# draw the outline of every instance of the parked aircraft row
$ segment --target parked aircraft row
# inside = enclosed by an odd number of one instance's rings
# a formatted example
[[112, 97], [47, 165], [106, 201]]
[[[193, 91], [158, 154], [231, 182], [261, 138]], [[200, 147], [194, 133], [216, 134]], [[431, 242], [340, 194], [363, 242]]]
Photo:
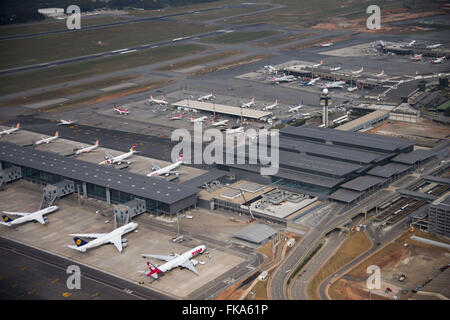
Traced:
[[[98, 247], [105, 244], [113, 244], [119, 252], [123, 252], [123, 248], [127, 247], [127, 239], [122, 236], [137, 229], [139, 223], [131, 222], [108, 233], [88, 233], [70, 234], [73, 238], [75, 245], [68, 245], [68, 247], [83, 253], [90, 249]], [[158, 280], [158, 276], [174, 268], [186, 268], [198, 275], [199, 274], [195, 267], [198, 262], [191, 259], [206, 251], [206, 245], [200, 245], [180, 255], [178, 254], [166, 256], [162, 255], [144, 254], [140, 255], [144, 258], [152, 258], [167, 261], [158, 267], [147, 261], [150, 272], [145, 272], [147, 276], [151, 276]], [[48, 221], [46, 215], [60, 209], [56, 206], [50, 206], [31, 213], [19, 212], [14, 212], [4, 211], [3, 219], [0, 223], [9, 227], [21, 224], [27, 222], [35, 221], [45, 225]], [[9, 218], [6, 214], [21, 216], [16, 219]], [[92, 238], [92, 241], [83, 240], [82, 238]]]
[[[73, 238], [75, 245], [68, 245], [69, 248], [85, 253], [87, 250], [95, 248], [105, 244], [113, 244], [119, 252], [123, 252], [123, 248], [127, 247], [128, 240], [122, 236], [137, 229], [139, 223], [131, 222], [107, 233], [84, 233], [70, 234]], [[156, 266], [148, 261], [147, 264], [150, 272], [145, 271], [146, 275], [158, 280], [158, 276], [174, 268], [186, 268], [198, 275], [199, 274], [195, 267], [198, 262], [192, 259], [198, 255], [205, 252], [206, 246], [200, 245], [180, 255], [176, 254], [167, 256], [163, 255], [145, 254], [140, 254], [144, 258], [152, 258], [166, 261], [163, 265]], [[48, 221], [46, 215], [60, 209], [56, 206], [50, 206], [31, 213], [19, 212], [14, 212], [4, 211], [3, 219], [0, 223], [9, 227], [21, 224], [27, 222], [35, 221], [45, 225]], [[21, 216], [16, 219], [9, 218], [6, 214]], [[92, 238], [92, 241], [87, 241], [81, 238]]]
[[[430, 63], [433, 64], [438, 64], [443, 63], [443, 62], [446, 57], [447, 56], [443, 56], [441, 57], [430, 59]], [[423, 58], [423, 54], [417, 54], [419, 55], [414, 55], [409, 58], [413, 61], [424, 61]]]

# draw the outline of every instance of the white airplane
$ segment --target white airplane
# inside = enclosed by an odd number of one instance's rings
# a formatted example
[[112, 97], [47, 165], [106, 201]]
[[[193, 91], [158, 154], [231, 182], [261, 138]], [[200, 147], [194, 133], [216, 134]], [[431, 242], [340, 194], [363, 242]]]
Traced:
[[311, 86], [315, 84], [319, 79], [320, 81], [320, 77], [315, 78], [310, 79], [310, 80], [307, 84], [306, 82], [306, 86]]
[[189, 118], [192, 123], [201, 122], [205, 121], [205, 119], [206, 121], [208, 117], [207, 116], [203, 116], [199, 118], [195, 118], [195, 120], [191, 115]]
[[248, 108], [255, 105], [255, 100], [253, 97], [252, 100], [250, 102], [242, 104], [241, 107], [244, 108]]
[[323, 65], [323, 60], [320, 60], [320, 63], [316, 64], [313, 65], [313, 68], [316, 68], [322, 65]]
[[59, 131], [56, 131], [55, 135], [52, 137], [46, 138], [42, 138], [42, 139], [35, 142], [34, 145], [39, 145], [45, 143], [47, 144], [55, 140], [59, 137]]
[[6, 129], [2, 131], [0, 131], [0, 137], [5, 134], [8, 135], [18, 130], [19, 130], [20, 126], [20, 122], [19, 124], [18, 122], [16, 126], [9, 129]]
[[127, 115], [129, 114], [129, 110], [127, 109], [120, 108], [116, 106], [114, 106], [113, 111], [119, 113], [120, 115], [125, 114], [123, 115]]
[[212, 126], [216, 127], [219, 126], [224, 126], [230, 121], [228, 120], [224, 120], [216, 122], [215, 123], [213, 119], [212, 122]]
[[152, 164], [154, 172], [153, 170], [151, 173], [147, 174], [148, 177], [157, 176], [163, 175], [168, 176], [171, 174], [175, 174], [177, 175], [182, 172], [178, 171], [172, 171], [177, 168], [183, 163], [182, 160], [182, 155], [180, 155], [176, 162], [173, 163], [163, 168], [161, 168], [158, 166], [154, 164]]
[[347, 91], [352, 92], [358, 89], [358, 87], [356, 86], [352, 87], [347, 88]]
[[438, 64], [443, 63], [443, 60], [447, 57], [443, 56], [442, 57], [434, 59], [433, 59], [429, 62], [432, 64]]
[[358, 74], [363, 72], [363, 65], [359, 70], [355, 71], [351, 71], [353, 75], [354, 74]]
[[215, 92], [214, 90], [211, 94], [205, 95], [198, 98], [198, 101], [206, 101], [210, 100], [215, 99]]
[[149, 103], [154, 104], [163, 105], [167, 105], [168, 103], [168, 102], [164, 100], [154, 99], [152, 95], [150, 95]]
[[322, 85], [323, 88], [331, 89], [336, 88], [343, 88], [345, 85], [346, 84], [345, 81], [335, 81], [333, 82], [329, 82]]
[[171, 120], [181, 120], [184, 116], [184, 114], [180, 114], [178, 115], [173, 115], [168, 118]]
[[384, 69], [382, 69], [381, 73], [375, 75], [376, 77], [380, 77], [384, 76]]
[[427, 45], [426, 48], [429, 49], [434, 49], [438, 48], [442, 46], [442, 44], [435, 44], [431, 45]]
[[228, 128], [225, 130], [226, 134], [244, 133], [242, 132], [244, 132], [244, 128], [242, 127], [238, 127], [236, 128]]
[[303, 105], [301, 104], [295, 107], [290, 108], [290, 109], [287, 111], [291, 113], [295, 112], [299, 112], [303, 107]]
[[413, 61], [423, 61], [423, 54], [417, 54], [419, 55], [414, 55], [409, 58]]
[[416, 40], [414, 40], [409, 43], [404, 46], [406, 47], [412, 47], [416, 42]]
[[278, 106], [278, 103], [277, 98], [274, 103], [275, 104], [269, 105], [264, 107], [263, 110], [266, 111], [272, 110]]
[[177, 254], [168, 256], [161, 255], [141, 254], [142, 258], [152, 258], [166, 261], [167, 262], [159, 266], [155, 266], [149, 262], [147, 262], [147, 265], [150, 271], [151, 272], [145, 272], [147, 276], [151, 276], [155, 279], [158, 279], [158, 275], [166, 272], [174, 268], [184, 268], [188, 269], [198, 275], [198, 273], [194, 266], [199, 262], [190, 260], [199, 254], [205, 252], [207, 246], [203, 245], [200, 245], [180, 255]]
[[331, 66], [330, 71], [337, 71], [342, 69], [342, 67], [340, 66], [336, 66], [338, 67], [332, 67]]
[[291, 82], [296, 80], [296, 77], [292, 75], [284, 75], [280, 77], [275, 77], [271, 76], [269, 79], [272, 83], [277, 84], [284, 82]]
[[[104, 244], [110, 243], [115, 245], [119, 252], [123, 252], [122, 251], [127, 245], [127, 239], [121, 237], [125, 234], [134, 230], [138, 227], [138, 224], [134, 222], [131, 222], [114, 230], [109, 233], [100, 233], [78, 234], [69, 234], [74, 237], [73, 239], [76, 245], [68, 245], [68, 247], [76, 250], [82, 252], [86, 252], [86, 250], [97, 247]], [[95, 239], [89, 242], [81, 239], [78, 237], [95, 238]]]
[[88, 153], [96, 149], [99, 145], [99, 140], [97, 139], [94, 145], [93, 145], [86, 147], [80, 149], [75, 152], [75, 155], [78, 155], [84, 153]]
[[63, 125], [70, 125], [75, 123], [79, 120], [60, 120], [60, 123], [57, 124], [58, 126]]
[[268, 71], [267, 72], [267, 73], [272, 74], [278, 73], [277, 72], [278, 70], [272, 66], [271, 65], [268, 65], [264, 66], [264, 72]]
[[329, 47], [333, 45], [333, 43], [331, 42], [329, 43], [323, 43], [318, 46], [322, 47]]
[[48, 214], [57, 210], [59, 208], [56, 206], [51, 206], [31, 213], [15, 212], [11, 212], [3, 211], [4, 214], [15, 215], [20, 216], [20, 217], [16, 219], [12, 219], [7, 216], [8, 215], [3, 215], [3, 221], [0, 223], [7, 226], [11, 226], [20, 224], [26, 222], [32, 221], [36, 221], [42, 224], [46, 224], [48, 220], [44, 215]]
[[107, 152], [105, 156], [106, 160], [99, 163], [99, 165], [108, 164], [108, 165], [115, 164], [119, 164], [119, 165], [123, 162], [124, 162], [128, 164], [135, 161], [129, 160], [125, 160], [130, 157], [135, 153], [138, 152], [135, 150], [136, 144], [133, 144], [133, 145], [128, 152], [118, 156], [114, 157], [110, 154]]

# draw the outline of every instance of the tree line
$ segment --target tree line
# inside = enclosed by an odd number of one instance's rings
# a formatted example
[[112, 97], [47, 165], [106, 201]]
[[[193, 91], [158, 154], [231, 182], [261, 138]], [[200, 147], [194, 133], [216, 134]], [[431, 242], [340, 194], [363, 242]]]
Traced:
[[111, 1], [76, 0], [0, 0], [0, 25], [19, 23], [44, 20], [45, 16], [39, 13], [37, 9], [46, 8], [64, 8], [64, 11], [70, 5], [78, 5], [83, 13], [89, 11], [102, 8], [111, 9], [123, 9], [127, 7], [141, 8], [147, 10], [161, 9], [170, 6], [179, 6], [217, 1], [218, 0], [109, 0]]

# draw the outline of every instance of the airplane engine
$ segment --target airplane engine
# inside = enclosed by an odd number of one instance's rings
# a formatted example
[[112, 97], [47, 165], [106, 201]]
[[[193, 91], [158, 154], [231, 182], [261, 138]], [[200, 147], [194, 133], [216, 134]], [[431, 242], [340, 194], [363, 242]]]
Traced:
[[198, 261], [194, 259], [192, 259], [190, 260], [194, 267], [195, 266], [198, 264]]
[[128, 243], [126, 242], [129, 241], [125, 238], [122, 238], [121, 242], [122, 240], [122, 244]]
[[126, 248], [128, 244], [126, 243], [122, 243], [122, 247], [125, 248]]
[[48, 218], [47, 217], [43, 217], [44, 222], [47, 223], [48, 222]]

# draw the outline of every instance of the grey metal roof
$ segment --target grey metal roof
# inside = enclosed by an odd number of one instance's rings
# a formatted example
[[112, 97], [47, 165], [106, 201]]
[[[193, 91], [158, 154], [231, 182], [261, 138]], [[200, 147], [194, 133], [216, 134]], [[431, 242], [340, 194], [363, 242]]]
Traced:
[[193, 187], [197, 188], [201, 188], [205, 183], [209, 183], [215, 180], [217, 180], [224, 177], [229, 174], [225, 171], [220, 170], [216, 169], [212, 169], [214, 170], [209, 171], [206, 173], [184, 182], [181, 185]]
[[350, 203], [359, 198], [361, 194], [360, 192], [353, 191], [341, 188], [330, 195], [329, 194], [329, 199], [336, 200], [348, 203]]
[[434, 182], [440, 184], [445, 184], [450, 185], [450, 179], [444, 177], [440, 177], [428, 175], [427, 175], [423, 177], [426, 181]]
[[384, 178], [388, 178], [396, 174], [399, 174], [406, 171], [411, 167], [409, 166], [396, 163], [389, 163], [383, 166], [378, 166], [368, 171], [368, 174], [375, 176]]
[[276, 176], [278, 178], [287, 179], [303, 183], [314, 185], [327, 188], [332, 188], [340, 184], [344, 179], [326, 177], [308, 173], [300, 172], [283, 168], [280, 168]]
[[330, 159], [312, 156], [308, 155], [285, 151], [279, 151], [279, 158], [280, 166], [287, 166], [297, 168], [301, 170], [306, 170], [310, 173], [312, 171], [320, 175], [329, 175], [337, 177], [341, 177], [349, 174], [356, 171], [362, 167], [357, 164], [349, 163]]
[[419, 149], [406, 153], [402, 153], [393, 158], [392, 161], [411, 165], [415, 164], [417, 162], [425, 160], [433, 156], [434, 152], [430, 150]]
[[72, 158], [68, 158], [55, 153], [49, 152], [23, 147], [7, 142], [0, 142], [0, 160], [9, 162], [18, 165], [35, 169], [40, 170], [61, 176], [65, 178], [77, 180], [128, 193], [137, 196], [154, 200], [168, 204], [172, 204], [196, 194], [201, 190], [188, 186], [180, 185], [168, 182], [162, 179], [144, 176], [120, 170], [113, 167], [99, 165]]
[[399, 189], [397, 190], [396, 190], [399, 194], [417, 199], [425, 200], [429, 201], [433, 201], [437, 199], [439, 197], [431, 194], [422, 193], [410, 190], [403, 189]]
[[262, 242], [275, 234], [276, 232], [274, 229], [266, 225], [262, 224], [252, 224], [240, 230], [236, 233], [233, 236], [233, 237], [254, 243], [258, 244]]
[[[332, 188], [340, 183], [345, 179], [339, 178], [334, 178], [321, 176], [314, 174], [303, 172], [301, 172], [285, 168], [279, 168], [278, 172], [273, 176], [277, 178], [287, 179], [303, 183], [315, 185], [327, 188]], [[226, 165], [238, 169], [239, 169], [256, 173], [260, 173], [261, 165]]]
[[361, 192], [382, 183], [386, 181], [386, 179], [376, 178], [378, 177], [365, 176], [361, 176], [352, 180], [345, 183], [345, 184], [341, 185], [341, 187], [348, 189], [357, 191]]
[[446, 194], [440, 197], [435, 201], [432, 204], [432, 206], [442, 210], [450, 211], [450, 192], [447, 192]]
[[328, 145], [321, 143], [317, 143], [301, 140], [296, 140], [280, 137], [279, 143], [280, 145], [280, 149], [293, 150], [314, 156], [323, 157], [331, 157], [337, 159], [354, 162], [362, 163], [366, 164], [382, 160], [386, 158], [386, 154], [384, 154], [368, 151], [360, 150], [333, 145]]
[[281, 135], [284, 137], [292, 136], [296, 138], [304, 139], [326, 143], [326, 141], [330, 141], [334, 144], [338, 144], [347, 146], [358, 147], [365, 149], [377, 149], [383, 152], [392, 152], [404, 149], [413, 146], [414, 143], [404, 139], [388, 137], [365, 133], [358, 133], [338, 130], [327, 128], [322, 128], [306, 125], [296, 127], [288, 126], [280, 130]]

